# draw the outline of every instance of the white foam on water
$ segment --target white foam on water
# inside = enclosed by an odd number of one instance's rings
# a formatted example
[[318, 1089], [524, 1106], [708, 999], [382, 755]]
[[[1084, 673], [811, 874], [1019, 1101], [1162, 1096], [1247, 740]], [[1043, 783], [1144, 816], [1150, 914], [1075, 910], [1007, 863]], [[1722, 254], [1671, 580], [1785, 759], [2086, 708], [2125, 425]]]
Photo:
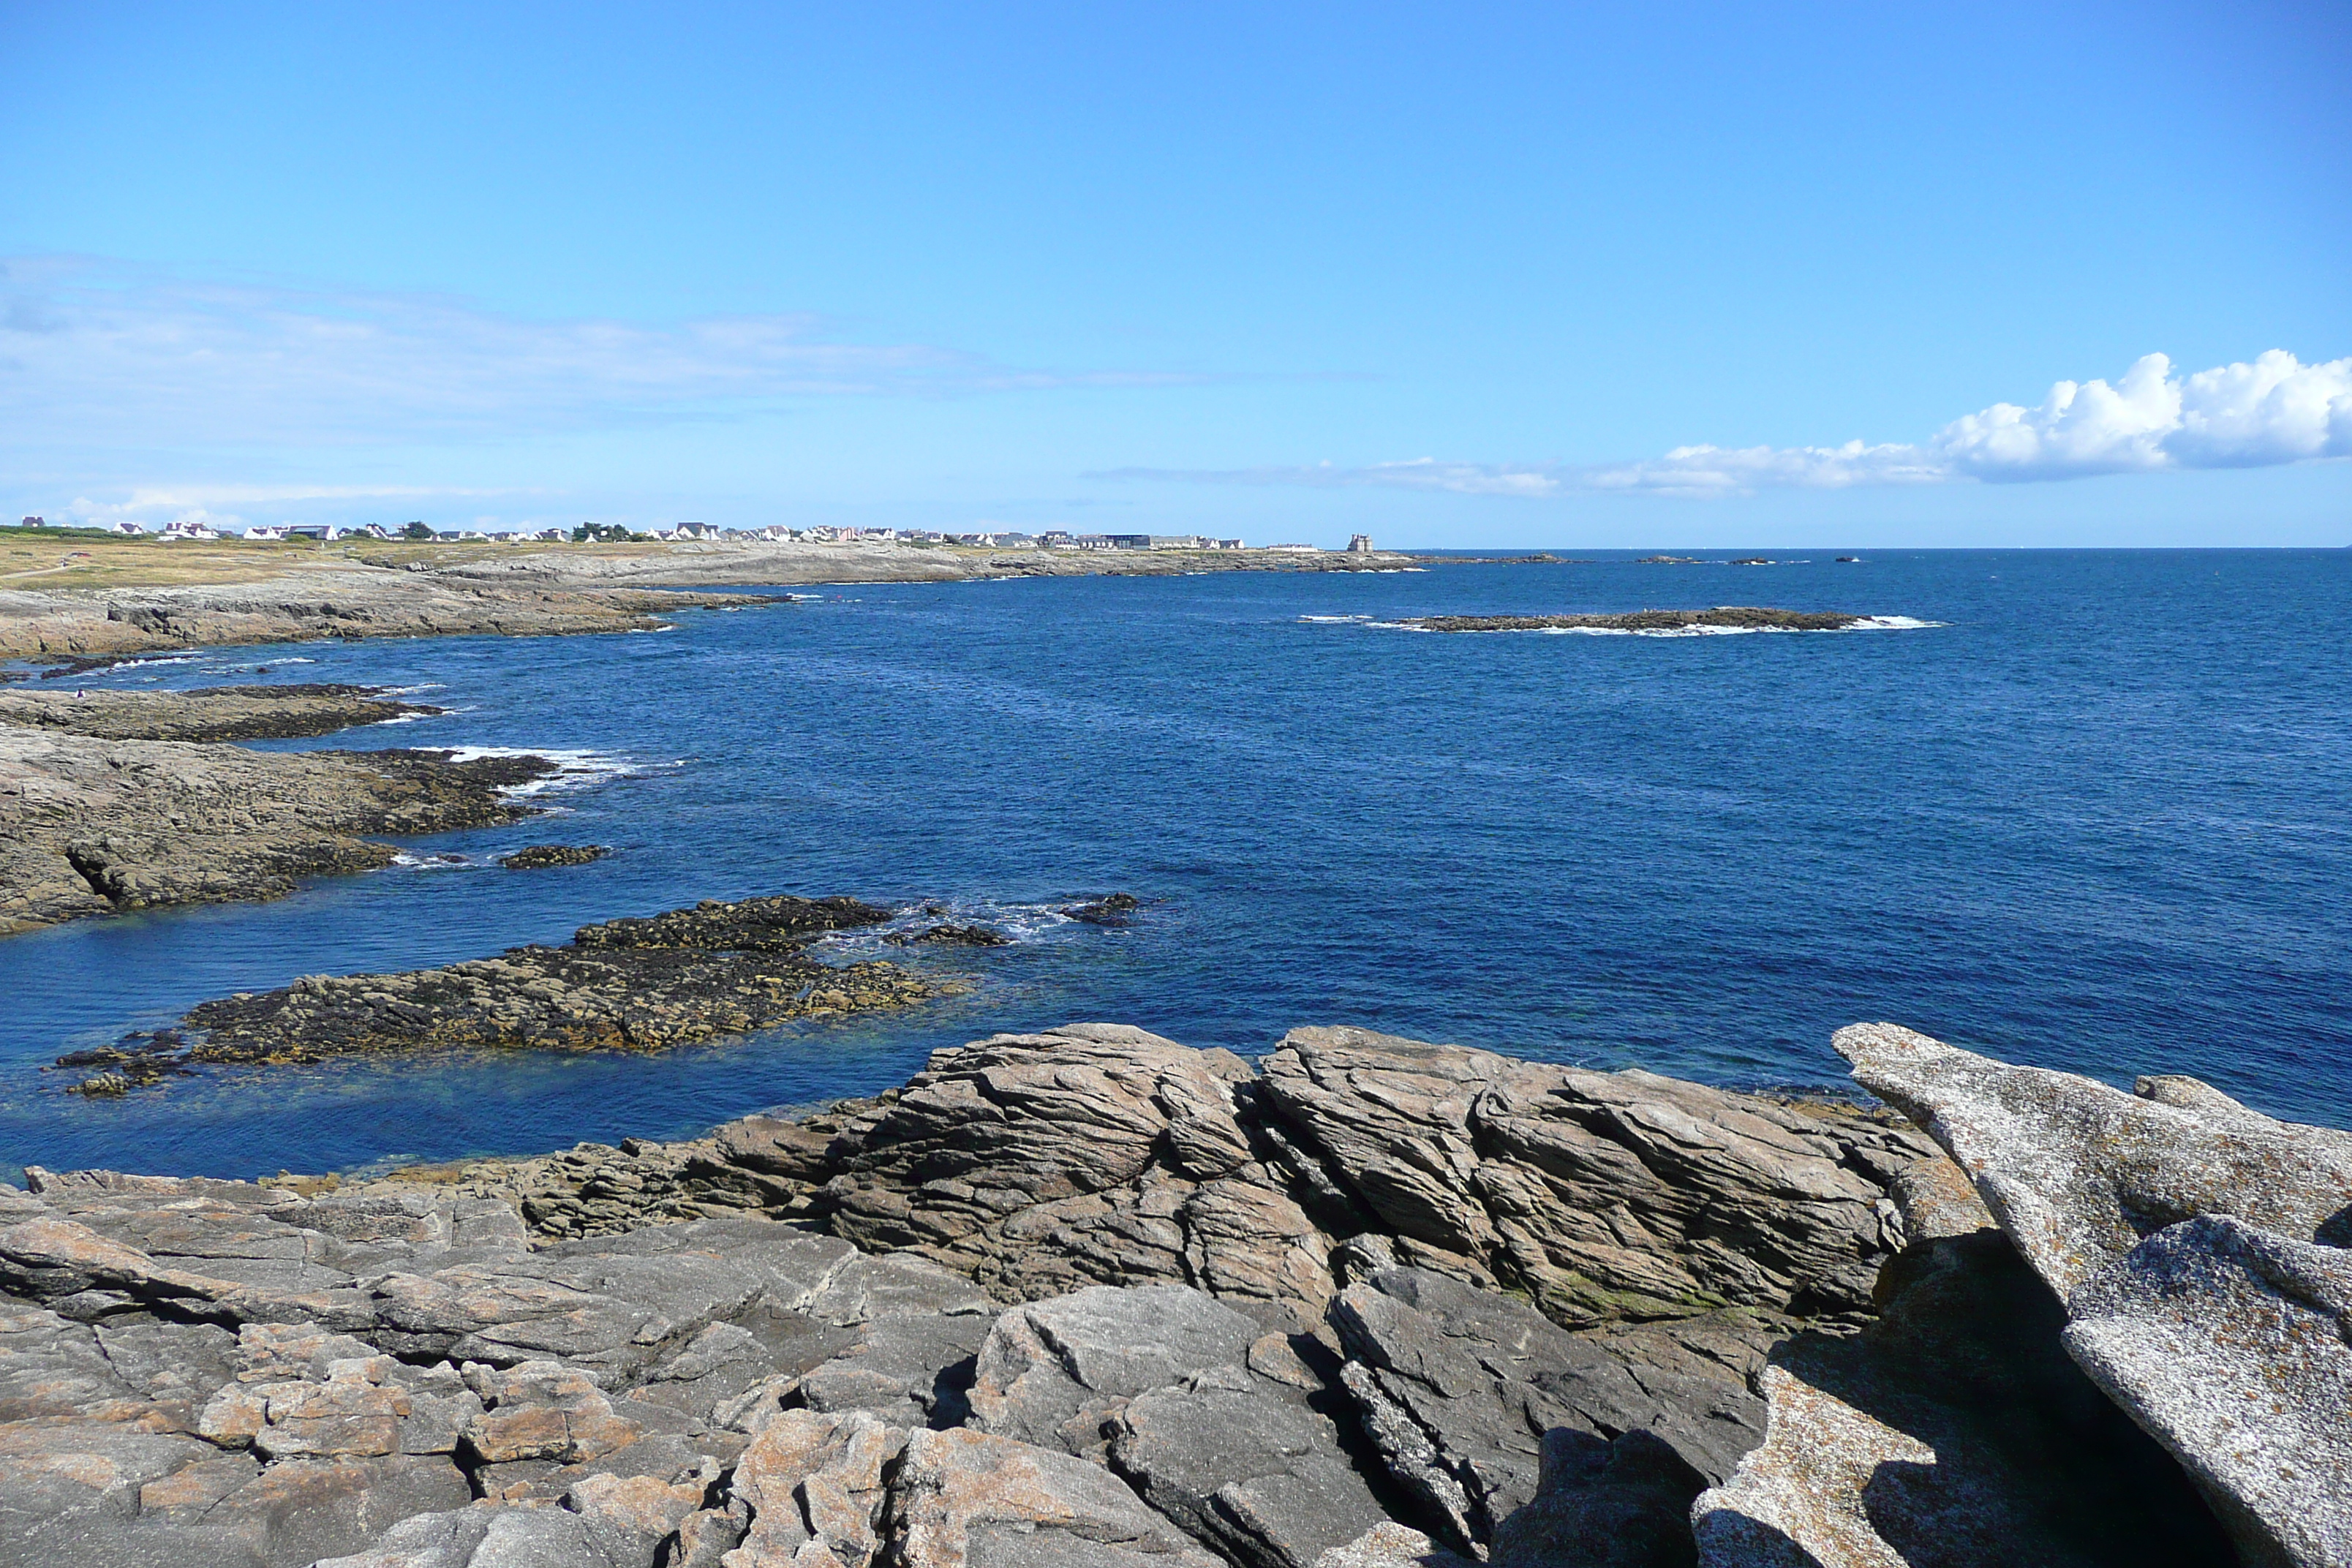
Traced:
[[480, 868], [485, 862], [477, 862], [466, 857], [452, 855], [435, 855], [420, 856], [397, 851], [389, 864], [395, 868], [429, 871], [445, 871]]
[[[1064, 928], [1091, 929], [1061, 911], [1087, 899], [1076, 898], [1054, 904], [1021, 903], [985, 899], [935, 899], [904, 910], [885, 923], [829, 933], [812, 944], [844, 957], [887, 956], [905, 950], [887, 939], [941, 925], [979, 925], [997, 931], [1016, 945], [1033, 942]], [[944, 951], [955, 951], [951, 944], [940, 944]]]
[[649, 635], [674, 631], [679, 628], [674, 625], [662, 625], [650, 627], [635, 627], [627, 628], [628, 632], [635, 635]]
[[1303, 615], [1297, 618], [1302, 623], [1314, 624], [1351, 624], [1370, 622], [1373, 618], [1368, 615], [1330, 615], [1327, 616]]
[[427, 682], [407, 686], [382, 688], [378, 695], [399, 697], [445, 689], [445, 683], [436, 682]]
[[1414, 633], [1432, 633], [1433, 629], [1426, 626], [1415, 626], [1405, 622], [1368, 620], [1363, 623], [1369, 629], [1383, 629]]
[[188, 655], [127, 660], [109, 667], [101, 670], [91, 670], [85, 673], [93, 676], [111, 674], [115, 672], [165, 666], [193, 664], [198, 662], [198, 656]]
[[1857, 631], [1925, 629], [1943, 627], [1949, 624], [1899, 616], [1868, 616], [1855, 626], [1845, 629]]
[[442, 714], [424, 713], [404, 713], [383, 720], [372, 721], [370, 727], [383, 727], [405, 724], [446, 716]]
[[520, 798], [590, 788], [618, 778], [642, 776], [660, 769], [684, 767], [685, 758], [663, 763], [649, 763], [587, 749], [462, 746], [446, 748], [452, 762], [462, 763], [493, 757], [537, 757], [554, 763], [556, 771], [522, 784], [499, 787], [499, 794], [508, 798]]

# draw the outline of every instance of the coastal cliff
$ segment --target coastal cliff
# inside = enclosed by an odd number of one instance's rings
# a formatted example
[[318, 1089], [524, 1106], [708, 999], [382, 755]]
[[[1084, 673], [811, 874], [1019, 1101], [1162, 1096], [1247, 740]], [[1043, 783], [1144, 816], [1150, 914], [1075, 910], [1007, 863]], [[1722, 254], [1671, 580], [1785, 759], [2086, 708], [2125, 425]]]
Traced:
[[1297, 1029], [1258, 1065], [1117, 1026], [1081, 1025], [942, 1050], [903, 1089], [800, 1121], [754, 1116], [698, 1140], [414, 1171], [394, 1180], [241, 1183], [29, 1170], [27, 1192], [0, 1191], [0, 1555], [14, 1560], [462, 1568], [509, 1563], [892, 1568], [1021, 1561], [1120, 1568], [1396, 1568], [1971, 1563], [2342, 1564], [2352, 1543], [2341, 1216], [2352, 1200], [2352, 1139], [2263, 1118], [2192, 1079], [2145, 1079], [2139, 1094], [1994, 1062], [1884, 1025], [1844, 1031], [1837, 1044], [1910, 1117], [1836, 1102], [1730, 1093], [1638, 1072], [1597, 1073], [1347, 1029]]

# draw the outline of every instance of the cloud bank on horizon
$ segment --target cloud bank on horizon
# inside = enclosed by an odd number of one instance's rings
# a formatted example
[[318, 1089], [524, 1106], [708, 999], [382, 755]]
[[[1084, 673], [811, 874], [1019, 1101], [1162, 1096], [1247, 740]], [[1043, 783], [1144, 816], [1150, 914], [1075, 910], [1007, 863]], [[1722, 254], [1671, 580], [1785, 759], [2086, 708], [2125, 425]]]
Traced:
[[1684, 446], [1654, 459], [1598, 465], [1464, 463], [1425, 458], [1352, 468], [1322, 465], [1226, 470], [1116, 469], [1097, 477], [1280, 485], [1363, 486], [1538, 498], [1577, 493], [1643, 493], [1685, 497], [1741, 495], [1766, 489], [1828, 489], [1972, 481], [2015, 483], [2184, 469], [2255, 468], [2352, 456], [2352, 357], [2305, 365], [2291, 353], [2273, 349], [2252, 360], [2178, 376], [2164, 353], [2145, 354], [2117, 381], [2058, 382], [2034, 408], [2000, 403], [1952, 421], [1925, 442], [1801, 447]]
[[1005, 366], [961, 351], [926, 344], [840, 342], [823, 317], [806, 312], [703, 317], [666, 323], [518, 317], [441, 295], [245, 281], [194, 280], [89, 257], [0, 258], [0, 410], [19, 439], [54, 433], [79, 440], [128, 438], [140, 445], [217, 441], [333, 445], [559, 430], [724, 416], [786, 397], [942, 395], [1059, 387], [1171, 384], [1197, 377], [1120, 373], [1063, 374]]

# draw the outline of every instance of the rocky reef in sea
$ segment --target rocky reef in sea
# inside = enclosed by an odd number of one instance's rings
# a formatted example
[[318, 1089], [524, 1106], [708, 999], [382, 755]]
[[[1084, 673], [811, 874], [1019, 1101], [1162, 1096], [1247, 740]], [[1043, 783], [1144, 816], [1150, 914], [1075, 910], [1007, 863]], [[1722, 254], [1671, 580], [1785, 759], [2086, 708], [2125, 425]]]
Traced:
[[1871, 617], [1838, 612], [1807, 612], [1760, 606], [1719, 606], [1696, 610], [1649, 610], [1615, 614], [1437, 616], [1407, 619], [1402, 625], [1427, 631], [1463, 633], [1542, 630], [1603, 631], [1656, 633], [1698, 630], [1768, 631], [1841, 631], [1867, 624]]
[[2189, 1079], [2145, 1079], [2137, 1093], [1975, 1056], [1886, 1025], [1839, 1035], [1862, 1082], [1893, 1107], [1728, 1092], [1636, 1071], [1601, 1073], [1340, 1028], [1297, 1029], [1258, 1064], [1114, 1025], [1079, 1025], [942, 1050], [905, 1087], [798, 1120], [751, 1116], [699, 1139], [419, 1169], [368, 1183], [289, 1177], [262, 1184], [35, 1170], [0, 1205], [0, 1562], [358, 1568], [1455, 1568], [2215, 1563], [2337, 1565], [2352, 1561], [2350, 1135], [2273, 1121]]
[[[714, 900], [652, 917], [621, 919], [582, 927], [566, 946], [525, 945], [494, 957], [402, 973], [305, 976], [270, 992], [240, 994], [198, 1004], [170, 1029], [133, 1034], [114, 1045], [78, 1050], [58, 1058], [57, 1068], [99, 1069], [74, 1087], [87, 1096], [111, 1097], [188, 1073], [191, 1062], [260, 1066], [317, 1062], [332, 1057], [421, 1049], [661, 1050], [694, 1041], [753, 1032], [796, 1019], [907, 1006], [965, 988], [961, 976], [916, 973], [880, 960], [830, 965], [808, 954], [808, 945], [834, 932], [883, 924], [895, 911], [844, 897], [816, 900], [780, 896], [728, 902]], [[978, 945], [967, 928], [938, 927], [963, 945]]]

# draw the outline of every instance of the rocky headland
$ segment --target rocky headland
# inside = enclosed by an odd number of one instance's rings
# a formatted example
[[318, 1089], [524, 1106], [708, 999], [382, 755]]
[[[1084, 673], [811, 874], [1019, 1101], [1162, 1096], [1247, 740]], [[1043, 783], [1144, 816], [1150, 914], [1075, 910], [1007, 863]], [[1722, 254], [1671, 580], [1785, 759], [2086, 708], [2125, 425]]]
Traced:
[[2352, 1202], [2352, 1137], [2265, 1119], [2193, 1079], [2146, 1079], [2134, 1096], [2073, 1076], [2006, 1066], [1885, 1025], [1840, 1034], [1861, 1079], [1906, 1112], [1564, 1068], [1346, 1029], [1297, 1029], [1257, 1065], [1117, 1026], [1082, 1025], [942, 1050], [904, 1088], [800, 1121], [752, 1116], [700, 1139], [406, 1172], [397, 1179], [253, 1184], [32, 1170], [0, 1197], [0, 1561], [339, 1568], [1371, 1568], [1976, 1564], [2342, 1564], [2352, 1561], [2352, 1289], [2340, 1232]]
[[1452, 633], [1559, 630], [1667, 632], [1708, 628], [1777, 631], [1839, 631], [1865, 624], [1871, 617], [1841, 613], [1806, 612], [1759, 606], [1720, 606], [1700, 610], [1648, 610], [1621, 614], [1569, 614], [1548, 616], [1442, 616], [1413, 618], [1400, 623], [1423, 630]]
[[204, 689], [182, 692], [0, 691], [0, 935], [78, 918], [166, 906], [280, 898], [305, 877], [357, 872], [389, 865], [396, 851], [362, 835], [406, 836], [512, 823], [536, 813], [510, 792], [556, 771], [556, 763], [535, 756], [457, 757], [441, 751], [258, 752], [222, 742], [324, 734], [350, 726], [442, 711], [364, 687], [291, 684]]
[[686, 610], [772, 605], [770, 596], [697, 594], [618, 587], [584, 589], [522, 584], [507, 586], [344, 563], [287, 571], [260, 582], [212, 582], [82, 588], [0, 589], [0, 658], [58, 658], [313, 640], [467, 635], [550, 636], [655, 629], [666, 615]]
[[289, 684], [205, 688], [178, 691], [0, 692], [0, 723], [111, 741], [219, 742], [313, 737], [356, 726], [446, 713], [444, 708], [394, 700], [379, 688], [349, 684]]
[[301, 977], [284, 988], [199, 1003], [174, 1027], [60, 1058], [58, 1067], [100, 1069], [77, 1086], [83, 1094], [107, 1096], [163, 1082], [196, 1063], [268, 1065], [317, 1062], [336, 1056], [425, 1049], [656, 1050], [773, 1026], [789, 1020], [907, 1006], [961, 988], [956, 977], [919, 975], [883, 961], [829, 965], [807, 955], [806, 944], [832, 931], [881, 924], [894, 912], [852, 900], [776, 897], [726, 903], [709, 900], [689, 910], [585, 926], [563, 948], [528, 944], [490, 958], [406, 973]]

